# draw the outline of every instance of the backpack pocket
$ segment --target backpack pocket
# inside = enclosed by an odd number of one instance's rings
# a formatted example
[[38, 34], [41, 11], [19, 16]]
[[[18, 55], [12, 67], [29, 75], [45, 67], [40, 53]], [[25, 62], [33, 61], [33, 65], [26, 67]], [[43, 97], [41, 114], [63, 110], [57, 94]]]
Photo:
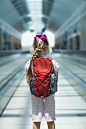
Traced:
[[30, 90], [33, 95], [35, 95], [35, 91], [36, 92], [34, 88], [35, 82], [35, 77], [30, 77]]
[[53, 74], [51, 74], [50, 81], [50, 94], [52, 94], [56, 92], [57, 92], [57, 77]]

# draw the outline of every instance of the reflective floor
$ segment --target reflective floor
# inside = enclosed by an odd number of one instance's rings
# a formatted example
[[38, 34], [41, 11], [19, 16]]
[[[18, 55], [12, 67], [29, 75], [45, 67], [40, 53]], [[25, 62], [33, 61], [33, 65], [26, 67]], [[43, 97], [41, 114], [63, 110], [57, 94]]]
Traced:
[[[85, 57], [81, 57], [81, 61], [79, 57], [75, 56], [67, 55], [53, 54], [50, 56], [57, 60], [60, 66], [59, 74], [58, 91], [55, 95], [55, 101], [56, 105], [55, 107], [56, 117], [55, 126], [56, 124], [56, 129], [86, 129], [86, 101], [85, 103], [86, 97], [86, 92], [85, 88], [86, 84], [86, 76], [85, 78], [86, 72], [86, 62]], [[1, 117], [0, 118], [0, 129], [31, 129], [32, 127], [31, 105], [31, 99], [29, 87], [26, 82], [25, 73], [25, 69], [23, 69], [19, 75], [12, 84], [10, 88], [5, 92], [3, 97], [1, 97], [0, 104], [1, 104], [0, 109], [1, 110], [3, 106], [2, 102], [4, 104], [10, 93], [12, 92], [10, 99], [11, 98], [4, 109]], [[20, 67], [19, 64], [22, 64], [22, 68], [23, 67], [26, 61], [31, 58], [31, 55], [18, 55], [15, 60], [16, 60], [15, 63], [12, 62], [11, 57], [6, 61], [10, 60], [11, 62], [12, 63], [7, 63], [8, 65], [5, 64], [0, 66], [2, 67], [0, 69], [2, 72], [2, 73], [0, 72], [3, 76], [3, 73], [4, 73], [4, 76], [0, 77], [0, 81], [1, 79], [5, 80], [6, 75], [11, 74], [12, 76], [12, 69], [14, 65], [15, 70]], [[42, 122], [41, 125], [41, 129], [48, 129], [47, 126], [46, 122]], [[76, 78], [74, 79], [73, 80], [73, 75], [76, 75]], [[79, 81], [78, 83], [77, 81], [77, 77]], [[81, 86], [82, 83], [85, 86]], [[9, 65], [9, 69], [8, 71], [8, 67]], [[4, 88], [6, 84], [7, 85], [6, 83], [4, 86]], [[13, 93], [12, 91], [14, 90], [14, 92]], [[12, 59], [14, 58], [13, 56]], [[80, 85], [79, 83], [80, 81]], [[4, 98], [5, 96], [5, 100]]]

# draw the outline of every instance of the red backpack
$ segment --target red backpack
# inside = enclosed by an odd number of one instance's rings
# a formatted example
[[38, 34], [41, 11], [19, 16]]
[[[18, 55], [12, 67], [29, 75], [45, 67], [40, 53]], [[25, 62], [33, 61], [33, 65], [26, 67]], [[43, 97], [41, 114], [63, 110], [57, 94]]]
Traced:
[[43, 58], [38, 58], [34, 59], [34, 60], [31, 65], [30, 76], [30, 87], [31, 93], [35, 95], [37, 97], [48, 97], [50, 94], [49, 89], [50, 91], [50, 77], [52, 73], [52, 58], [48, 58], [44, 57], [45, 58], [41, 57]]

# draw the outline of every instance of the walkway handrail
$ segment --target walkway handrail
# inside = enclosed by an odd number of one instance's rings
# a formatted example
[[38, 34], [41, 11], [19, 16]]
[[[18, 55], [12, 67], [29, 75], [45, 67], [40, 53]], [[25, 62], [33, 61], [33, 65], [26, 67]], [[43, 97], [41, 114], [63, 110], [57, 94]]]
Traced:
[[28, 50], [24, 50], [18, 49], [20, 50], [4, 50], [0, 51], [0, 56], [4, 56], [14, 54], [19, 53], [23, 54], [26, 53], [30, 53], [30, 51]]
[[53, 49], [53, 52], [56, 53], [69, 54], [76, 54], [85, 55], [86, 57], [86, 51], [76, 50], [70, 50], [64, 49], [66, 50], [62, 49]]

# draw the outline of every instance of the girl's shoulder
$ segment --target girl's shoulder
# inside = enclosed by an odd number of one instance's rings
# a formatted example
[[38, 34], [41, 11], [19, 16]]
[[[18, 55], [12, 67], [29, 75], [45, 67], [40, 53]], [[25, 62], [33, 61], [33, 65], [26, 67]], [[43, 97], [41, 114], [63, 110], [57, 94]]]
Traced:
[[49, 58], [51, 61], [52, 59], [52, 62], [53, 66], [54, 66], [58, 68], [59, 68], [59, 66], [58, 62], [54, 59], [50, 57], [46, 57]]
[[52, 60], [53, 65], [55, 65], [59, 67], [59, 65], [57, 61], [53, 59]]
[[28, 60], [26, 64], [24, 65], [30, 65], [30, 60], [32, 59]]
[[53, 68], [54, 66], [54, 72], [56, 76], [59, 72], [59, 65], [57, 61], [53, 59], [52, 58]]
[[25, 63], [25, 68], [26, 72], [26, 74], [30, 66], [30, 60], [32, 59], [28, 60], [26, 64]]

